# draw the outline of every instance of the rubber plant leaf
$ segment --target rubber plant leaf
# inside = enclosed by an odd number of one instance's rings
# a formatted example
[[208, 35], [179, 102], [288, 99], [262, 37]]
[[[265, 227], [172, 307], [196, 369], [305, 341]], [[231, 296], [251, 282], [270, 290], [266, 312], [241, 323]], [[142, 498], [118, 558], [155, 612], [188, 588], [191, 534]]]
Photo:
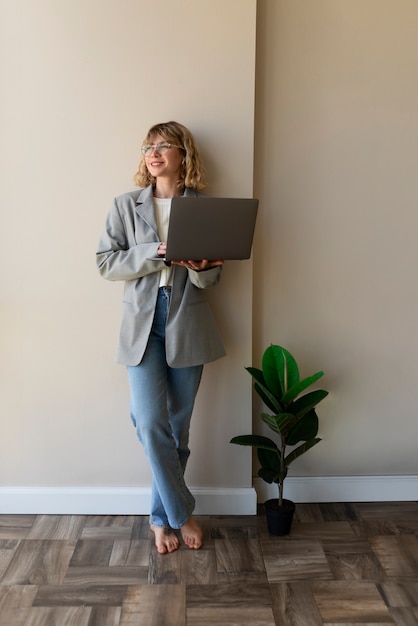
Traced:
[[274, 482], [277, 483], [280, 481], [280, 476], [276, 471], [269, 469], [263, 468], [261, 467], [258, 471], [258, 476], [264, 480], [265, 482], [270, 483], [270, 484]]
[[235, 444], [247, 446], [251, 446], [257, 448], [264, 448], [262, 449], [273, 451], [280, 454], [279, 448], [277, 446], [275, 442], [268, 438], [260, 435], [241, 435], [232, 438], [230, 442]]
[[296, 361], [289, 351], [282, 347], [275, 345], [271, 345], [266, 350], [263, 356], [262, 363], [262, 367], [265, 379], [267, 384], [270, 389], [279, 389], [280, 393], [282, 397], [286, 394], [287, 390], [297, 384], [300, 379], [299, 369]]
[[275, 396], [271, 393], [267, 387], [262, 387], [259, 383], [255, 383], [254, 388], [257, 393], [269, 409], [275, 413], [281, 412], [282, 408], [279, 402]]
[[288, 388], [290, 386], [297, 383], [299, 379], [299, 371], [295, 360], [289, 352], [280, 346], [274, 345], [270, 345], [265, 351], [262, 358], [262, 368], [265, 380], [267, 385], [277, 398], [281, 398]]
[[292, 413], [300, 418], [305, 414], [315, 407], [328, 395], [328, 391], [322, 390], [317, 390], [308, 393], [295, 400], [292, 406]]
[[275, 452], [266, 449], [258, 448], [257, 451], [257, 456], [261, 467], [258, 473], [263, 479], [270, 483], [274, 482], [278, 482], [280, 478], [280, 459], [281, 457], [279, 449]]
[[288, 466], [296, 459], [307, 451], [322, 440], [319, 438], [315, 438], [315, 439], [307, 441], [299, 446], [290, 453], [285, 459], [285, 465]]
[[276, 396], [271, 391], [268, 387], [264, 378], [263, 372], [259, 368], [248, 367], [244, 369], [246, 369], [251, 375], [255, 381], [254, 385], [254, 389], [269, 409], [275, 413], [277, 413], [282, 410], [281, 406]]
[[296, 445], [299, 441], [307, 441], [315, 438], [317, 434], [319, 424], [317, 415], [314, 409], [313, 409], [300, 418], [297, 422], [288, 432], [286, 440], [286, 444], [292, 446]]
[[272, 430], [284, 437], [288, 437], [287, 436], [288, 431], [297, 423], [297, 418], [293, 414], [283, 413], [278, 414], [273, 416], [265, 413], [261, 413], [261, 418]]
[[282, 404], [286, 405], [293, 401], [300, 394], [325, 374], [322, 370], [310, 376], [296, 383], [287, 389], [282, 398]]

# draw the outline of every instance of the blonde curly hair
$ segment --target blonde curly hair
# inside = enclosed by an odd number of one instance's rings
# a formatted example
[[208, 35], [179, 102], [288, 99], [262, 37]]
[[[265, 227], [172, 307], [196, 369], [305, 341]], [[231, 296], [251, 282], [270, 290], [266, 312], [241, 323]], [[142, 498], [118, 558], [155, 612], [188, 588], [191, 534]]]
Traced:
[[[143, 144], [148, 144], [153, 142], [156, 137], [160, 136], [166, 141], [180, 147], [184, 155], [180, 171], [180, 176], [177, 184], [179, 188], [189, 187], [197, 191], [200, 191], [206, 188], [205, 172], [193, 135], [186, 127], [179, 123], [174, 121], [170, 121], [152, 126], [144, 139]], [[144, 157], [142, 156], [134, 177], [134, 181], [136, 185], [143, 188], [150, 185], [155, 185], [156, 179], [150, 173], [146, 165]]]

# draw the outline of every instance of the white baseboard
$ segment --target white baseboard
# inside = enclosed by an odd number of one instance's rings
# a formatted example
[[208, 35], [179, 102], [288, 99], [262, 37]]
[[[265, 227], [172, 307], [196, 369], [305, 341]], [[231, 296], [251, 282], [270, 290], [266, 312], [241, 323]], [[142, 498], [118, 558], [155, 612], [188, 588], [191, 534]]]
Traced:
[[[336, 502], [413, 501], [418, 500], [418, 476], [410, 475], [402, 476], [357, 476], [315, 477], [287, 477], [284, 486], [284, 497], [293, 501], [309, 503], [316, 502]], [[277, 497], [277, 485], [271, 485], [266, 483], [258, 477], [253, 479], [257, 494], [258, 502], [263, 502], [268, 499]]]
[[[63, 515], [67, 514], [80, 515], [145, 515], [149, 513], [151, 488], [115, 487], [109, 488], [85, 487], [0, 487], [0, 514], [52, 514]], [[285, 497], [296, 502], [338, 502], [413, 501], [418, 500], [418, 476], [409, 476], [291, 477], [285, 479]], [[255, 515], [257, 503], [277, 496], [277, 486], [268, 484], [258, 478], [254, 478], [254, 488], [197, 488], [192, 490], [196, 500], [195, 514], [200, 515]]]
[[[52, 514], [63, 515], [67, 514], [76, 515], [147, 515], [150, 509], [151, 489], [147, 487], [143, 488], [134, 488], [114, 487], [110, 488], [84, 487], [4, 487], [0, 488], [0, 514]], [[257, 506], [257, 496], [254, 488], [216, 488], [212, 489], [204, 488], [191, 489], [196, 500], [195, 515], [255, 515]]]

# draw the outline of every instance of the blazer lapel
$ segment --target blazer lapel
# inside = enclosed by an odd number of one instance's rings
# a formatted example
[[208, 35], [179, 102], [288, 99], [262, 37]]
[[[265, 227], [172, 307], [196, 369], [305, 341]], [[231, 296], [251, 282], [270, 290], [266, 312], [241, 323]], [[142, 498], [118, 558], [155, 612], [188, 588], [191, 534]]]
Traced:
[[155, 214], [153, 199], [153, 188], [154, 187], [150, 186], [141, 190], [138, 195], [136, 207], [136, 212], [140, 218], [146, 222], [152, 229], [157, 235], [158, 229]]

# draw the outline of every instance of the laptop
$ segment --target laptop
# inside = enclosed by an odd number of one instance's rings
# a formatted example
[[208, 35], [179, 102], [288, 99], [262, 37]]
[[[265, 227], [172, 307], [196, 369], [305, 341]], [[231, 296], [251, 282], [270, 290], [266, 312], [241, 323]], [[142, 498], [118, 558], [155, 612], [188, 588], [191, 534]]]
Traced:
[[165, 260], [169, 261], [178, 260], [241, 260], [250, 258], [254, 234], [259, 200], [255, 199], [243, 198], [225, 198], [201, 196], [197, 197], [180, 196], [172, 199], [168, 231], [167, 244]]

